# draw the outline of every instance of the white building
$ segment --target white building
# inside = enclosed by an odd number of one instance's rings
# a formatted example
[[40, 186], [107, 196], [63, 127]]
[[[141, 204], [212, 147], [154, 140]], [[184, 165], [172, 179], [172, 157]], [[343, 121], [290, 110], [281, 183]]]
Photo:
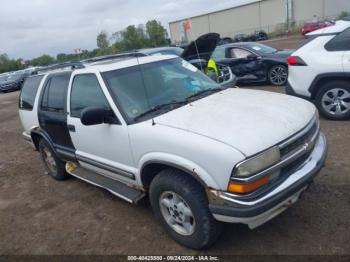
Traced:
[[[196, 16], [190, 17], [175, 21], [169, 23], [171, 39], [173, 43], [178, 43], [183, 42], [186, 38], [191, 41], [195, 39], [199, 36], [206, 33], [213, 32], [219, 33], [222, 37], [227, 36], [232, 37], [239, 33], [249, 33], [258, 29], [262, 29], [269, 33], [281, 30], [286, 30], [286, 25], [288, 21], [297, 25], [310, 20], [327, 18], [331, 19], [335, 18], [343, 11], [350, 12], [350, 0], [258, 0], [247, 4]], [[190, 20], [192, 25], [191, 30], [186, 34], [183, 28], [183, 22]]]

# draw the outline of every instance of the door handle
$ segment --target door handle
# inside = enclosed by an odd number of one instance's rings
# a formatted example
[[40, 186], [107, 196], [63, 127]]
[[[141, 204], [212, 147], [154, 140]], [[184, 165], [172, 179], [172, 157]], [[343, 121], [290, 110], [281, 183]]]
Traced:
[[68, 130], [71, 132], [76, 132], [75, 126], [74, 125], [70, 125], [69, 123], [68, 128]]

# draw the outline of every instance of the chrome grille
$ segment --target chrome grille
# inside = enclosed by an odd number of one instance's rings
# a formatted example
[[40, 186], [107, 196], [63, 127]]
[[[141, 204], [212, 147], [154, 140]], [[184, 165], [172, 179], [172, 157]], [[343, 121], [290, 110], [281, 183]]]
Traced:
[[283, 158], [287, 156], [291, 153], [295, 151], [299, 148], [307, 143], [311, 142], [310, 141], [318, 130], [318, 126], [317, 122], [314, 122], [314, 123], [311, 127], [306, 133], [299, 137], [294, 140], [293, 139], [288, 143], [284, 145], [281, 147], [280, 148], [281, 157]]

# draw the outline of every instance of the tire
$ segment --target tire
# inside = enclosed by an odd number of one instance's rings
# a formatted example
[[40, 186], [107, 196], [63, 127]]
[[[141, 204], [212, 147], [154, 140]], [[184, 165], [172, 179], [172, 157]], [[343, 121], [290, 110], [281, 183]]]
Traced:
[[268, 75], [268, 79], [271, 84], [277, 86], [282, 86], [287, 84], [288, 78], [288, 68], [284, 65], [273, 65], [269, 70]]
[[[221, 232], [222, 224], [214, 219], [208, 207], [208, 201], [204, 190], [198, 182], [183, 172], [173, 169], [167, 169], [160, 172], [153, 180], [150, 187], [150, 200], [155, 217], [158, 219], [166, 231], [174, 240], [180, 244], [193, 249], [202, 249], [210, 247], [217, 239]], [[171, 226], [165, 219], [172, 220], [174, 226]], [[182, 220], [178, 223], [174, 223], [175, 219]], [[187, 221], [187, 223], [180, 224], [181, 222]], [[167, 205], [162, 204], [167, 201]]]
[[49, 175], [55, 179], [56, 180], [61, 181], [65, 180], [70, 176], [66, 173], [65, 168], [65, 162], [64, 162], [58, 158], [49, 145], [44, 139], [41, 139], [39, 143], [39, 149], [41, 156], [42, 160]]
[[350, 118], [350, 82], [338, 80], [328, 82], [323, 85], [317, 93], [316, 96], [315, 103], [319, 110], [322, 115], [326, 118], [332, 120], [342, 120]]

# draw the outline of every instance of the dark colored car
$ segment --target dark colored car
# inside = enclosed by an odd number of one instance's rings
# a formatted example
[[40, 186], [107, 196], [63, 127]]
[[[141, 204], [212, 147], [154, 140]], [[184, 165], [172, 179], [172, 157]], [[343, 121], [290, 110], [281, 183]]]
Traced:
[[235, 35], [235, 36], [233, 40], [233, 42], [244, 42], [251, 41], [251, 39], [250, 35], [246, 34], [239, 34]]
[[268, 36], [266, 32], [262, 30], [258, 30], [256, 31], [252, 34], [251, 35], [250, 37], [251, 41], [261, 41], [268, 40]]
[[308, 33], [312, 32], [319, 29], [327, 27], [332, 25], [334, 24], [328, 21], [319, 21], [317, 22], [306, 22], [303, 27], [301, 32], [302, 32], [303, 36], [304, 35]]
[[15, 73], [9, 74], [2, 79], [2, 82], [0, 79], [0, 91], [4, 92], [8, 92], [18, 90], [22, 89], [21, 88], [23, 83], [28, 76], [29, 74], [25, 72], [17, 72], [19, 73]]
[[270, 82], [271, 84], [280, 86], [286, 84], [288, 79], [288, 71], [287, 58], [295, 51], [291, 50], [278, 50], [263, 44], [252, 42], [247, 42], [243, 43], [236, 43], [218, 46], [213, 53], [212, 58], [218, 63], [226, 65], [230, 67], [233, 74], [235, 74], [239, 83], [247, 83]]

